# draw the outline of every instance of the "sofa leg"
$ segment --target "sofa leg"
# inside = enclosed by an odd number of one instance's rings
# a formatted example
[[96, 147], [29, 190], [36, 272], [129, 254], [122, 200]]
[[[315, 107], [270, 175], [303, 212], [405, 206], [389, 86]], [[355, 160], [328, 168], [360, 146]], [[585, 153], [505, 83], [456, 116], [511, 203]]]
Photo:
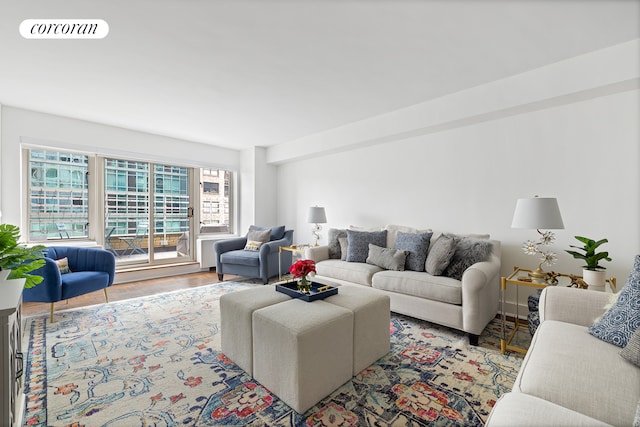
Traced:
[[474, 346], [478, 346], [479, 340], [479, 335], [477, 335], [469, 333], [468, 336], [470, 345]]
[[219, 281], [223, 281], [223, 274], [219, 273], [217, 275]]
[[54, 303], [52, 302], [50, 306], [50, 323], [54, 323]]
[[104, 288], [104, 292], [106, 303], [109, 303], [108, 292], [107, 293], [107, 288]]

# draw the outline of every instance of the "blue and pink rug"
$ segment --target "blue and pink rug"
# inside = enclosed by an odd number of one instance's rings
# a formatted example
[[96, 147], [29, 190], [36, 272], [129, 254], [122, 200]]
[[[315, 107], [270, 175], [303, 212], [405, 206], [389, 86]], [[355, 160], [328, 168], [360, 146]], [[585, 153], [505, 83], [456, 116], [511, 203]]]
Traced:
[[204, 287], [56, 313], [56, 323], [49, 323], [46, 315], [26, 319], [25, 348], [27, 352], [25, 390], [26, 396], [25, 425], [32, 426], [263, 426], [416, 426], [483, 425], [495, 401], [511, 389], [522, 359], [514, 355], [501, 355], [499, 349], [499, 321], [492, 322], [482, 334], [479, 347], [471, 347], [461, 332], [392, 313], [390, 353], [351, 380], [304, 414], [299, 415], [220, 353], [219, 299], [222, 294], [257, 285], [227, 282]]

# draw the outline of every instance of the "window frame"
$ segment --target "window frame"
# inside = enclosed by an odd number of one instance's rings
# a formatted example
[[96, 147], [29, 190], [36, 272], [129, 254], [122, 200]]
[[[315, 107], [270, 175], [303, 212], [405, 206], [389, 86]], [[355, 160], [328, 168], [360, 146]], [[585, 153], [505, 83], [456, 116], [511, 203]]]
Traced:
[[[238, 178], [236, 171], [209, 165], [182, 164], [178, 162], [151, 159], [128, 157], [106, 153], [97, 154], [74, 148], [67, 148], [60, 146], [33, 144], [22, 144], [21, 151], [23, 170], [21, 182], [22, 186], [21, 194], [22, 200], [22, 229], [29, 231], [23, 234], [22, 238], [29, 243], [41, 243], [58, 244], [63, 243], [65, 239], [47, 239], [43, 242], [31, 238], [30, 228], [31, 214], [30, 179], [31, 174], [30, 161], [31, 150], [40, 150], [69, 153], [88, 157], [88, 223], [86, 237], [72, 237], [74, 242], [94, 242], [102, 246], [106, 232], [106, 226], [104, 205], [105, 199], [105, 173], [104, 162], [106, 158], [146, 162], [150, 164], [169, 164], [188, 168], [189, 172], [187, 187], [192, 189], [193, 224], [194, 244], [195, 251], [195, 242], [200, 236], [209, 237], [234, 234], [237, 211], [234, 194], [235, 183]], [[205, 169], [209, 171], [224, 171], [228, 172], [228, 205], [230, 208], [228, 214], [228, 230], [221, 232], [200, 232], [200, 226], [203, 199], [200, 194], [202, 190], [200, 176], [201, 171]], [[220, 194], [220, 188], [227, 190], [226, 183], [218, 185], [218, 193], [207, 194]], [[218, 211], [227, 210], [225, 202]], [[209, 176], [217, 176], [219, 172], [214, 174], [210, 172]], [[71, 178], [73, 182], [73, 173]]]

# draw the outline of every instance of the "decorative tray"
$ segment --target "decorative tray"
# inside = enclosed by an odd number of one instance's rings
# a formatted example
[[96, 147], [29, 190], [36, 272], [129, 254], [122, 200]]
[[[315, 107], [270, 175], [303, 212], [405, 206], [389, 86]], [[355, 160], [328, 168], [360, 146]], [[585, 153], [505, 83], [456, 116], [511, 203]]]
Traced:
[[[291, 297], [301, 299], [307, 302], [310, 302], [323, 299], [338, 293], [338, 287], [330, 286], [315, 282], [312, 282], [310, 292], [307, 294], [298, 291], [296, 281], [279, 284], [276, 284], [276, 291], [283, 293]], [[323, 289], [320, 292], [319, 289]]]

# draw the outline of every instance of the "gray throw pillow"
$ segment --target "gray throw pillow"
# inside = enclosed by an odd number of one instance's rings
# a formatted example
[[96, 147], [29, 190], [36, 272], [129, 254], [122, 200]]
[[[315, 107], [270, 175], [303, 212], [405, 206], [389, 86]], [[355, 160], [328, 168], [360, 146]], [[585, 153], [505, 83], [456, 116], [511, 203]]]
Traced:
[[424, 233], [406, 233], [398, 231], [396, 235], [396, 239], [395, 248], [399, 250], [404, 250], [409, 252], [409, 253], [406, 259], [405, 269], [420, 272], [425, 271], [425, 264], [430, 243], [430, 240], [433, 234], [432, 232]]
[[437, 276], [442, 275], [442, 274], [449, 264], [455, 252], [455, 240], [451, 235], [442, 234], [434, 243], [431, 247], [428, 253], [425, 265], [426, 272], [432, 275]]
[[270, 230], [270, 236], [269, 240], [273, 241], [275, 240], [279, 240], [283, 238], [285, 233], [285, 225], [270, 227], [252, 225], [249, 227], [249, 231], [259, 231]]
[[261, 242], [264, 243], [270, 241], [271, 233], [271, 229], [269, 228], [261, 230], [255, 229], [251, 229], [251, 226], [247, 234], [247, 241]]
[[348, 240], [346, 236], [342, 237], [338, 238], [338, 239], [340, 246], [340, 252], [341, 250], [340, 258], [342, 261], [346, 261], [346, 258], [348, 250]]
[[459, 280], [461, 280], [464, 272], [467, 268], [476, 263], [484, 261], [488, 259], [494, 246], [490, 240], [455, 236], [456, 243], [455, 248], [455, 252], [449, 264], [443, 273], [443, 275]]
[[405, 268], [405, 264], [408, 253], [407, 251], [385, 248], [376, 245], [370, 244], [368, 245], [369, 251], [365, 262], [389, 270], [400, 271], [404, 271]]
[[370, 232], [351, 230], [347, 230], [348, 248], [346, 262], [358, 262], [365, 263], [368, 256], [369, 250], [368, 246], [370, 243], [384, 248], [386, 244], [386, 230]]
[[636, 255], [636, 261], [625, 286], [619, 293], [615, 303], [604, 314], [604, 315], [589, 328], [589, 333], [598, 338], [604, 341], [624, 348], [634, 333], [640, 326], [640, 255]]
[[640, 367], [640, 328], [638, 328], [633, 334], [624, 349], [620, 353], [621, 356], [630, 362], [639, 367]]
[[347, 238], [347, 233], [346, 229], [340, 229], [330, 228], [328, 231], [328, 243], [329, 259], [337, 259], [346, 258], [346, 252], [342, 255], [341, 247], [338, 239], [342, 237]]

